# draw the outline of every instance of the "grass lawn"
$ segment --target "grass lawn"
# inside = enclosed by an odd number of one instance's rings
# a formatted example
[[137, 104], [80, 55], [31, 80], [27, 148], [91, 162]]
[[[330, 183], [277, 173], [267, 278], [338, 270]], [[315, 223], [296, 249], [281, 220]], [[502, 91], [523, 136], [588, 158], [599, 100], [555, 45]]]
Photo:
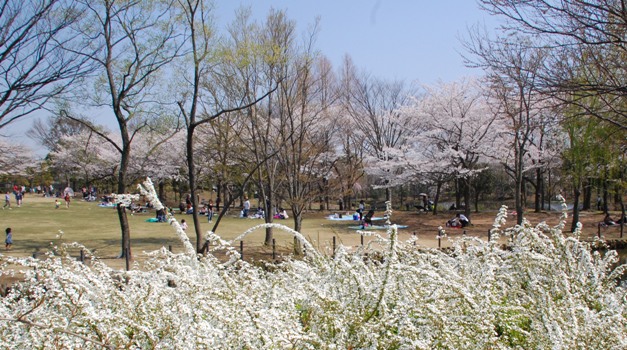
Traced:
[[[121, 247], [121, 235], [116, 210], [111, 208], [100, 208], [97, 202], [87, 202], [74, 198], [68, 210], [63, 202], [59, 209], [55, 209], [54, 199], [27, 195], [21, 208], [17, 208], [14, 201], [11, 208], [0, 211], [2, 233], [7, 226], [13, 229], [13, 250], [6, 252], [2, 246], [1, 253], [16, 256], [30, 256], [34, 253], [47, 251], [51, 243], [72, 242], [80, 243], [113, 266], [124, 266], [124, 260], [114, 258], [119, 255]], [[357, 225], [352, 221], [330, 221], [325, 218], [330, 211], [305, 213], [302, 232], [319, 251], [330, 255], [334, 236], [337, 243], [354, 248], [360, 244], [360, 235], [347, 227]], [[152, 212], [129, 215], [133, 256], [135, 260], [142, 261], [143, 252], [171, 246], [174, 252], [180, 252], [183, 248], [170, 225], [163, 223], [150, 223], [145, 220], [154, 217], [156, 213]], [[442, 226], [453, 214], [445, 212], [436, 216], [428, 214], [418, 214], [414, 211], [394, 211], [393, 223], [409, 225], [407, 229], [399, 230], [400, 240], [406, 240], [416, 231], [420, 245], [433, 247], [439, 245], [436, 239], [437, 227]], [[262, 224], [263, 220], [238, 218], [239, 208], [223, 218], [217, 232], [224, 240], [231, 240], [255, 225]], [[265, 230], [261, 229], [244, 239], [244, 259], [272, 259], [272, 248], [263, 245]], [[492, 227], [496, 210], [472, 215], [473, 226], [466, 228], [467, 234], [487, 239], [487, 231]], [[293, 250], [293, 236], [282, 231], [274, 230], [278, 254], [290, 254]], [[586, 234], [581, 238], [588, 239], [596, 235], [596, 223], [603, 218], [599, 213], [582, 213]], [[545, 221], [554, 226], [561, 215], [557, 212], [536, 213], [528, 213], [528, 218], [534, 223]], [[195, 244], [192, 215], [176, 215], [177, 220], [187, 219], [189, 227], [188, 232], [191, 242]], [[203, 235], [212, 228], [203, 215], [201, 222]], [[462, 235], [462, 230], [448, 229], [446, 234], [451, 238]], [[293, 219], [274, 221], [293, 228]], [[618, 230], [612, 229], [603, 233], [609, 236], [617, 236]], [[450, 246], [449, 240], [442, 240], [442, 247]], [[367, 235], [363, 241], [367, 243], [373, 238]], [[63, 239], [55, 238], [63, 230]], [[510, 217], [508, 227], [515, 220]], [[382, 212], [377, 212], [375, 216], [382, 216]], [[234, 243], [239, 250], [239, 241]], [[78, 256], [78, 250], [71, 253]]]
[[[116, 209], [98, 207], [98, 202], [86, 202], [80, 199], [73, 199], [68, 210], [63, 200], [60, 208], [55, 209], [54, 199], [28, 195], [24, 199], [22, 206], [18, 208], [13, 200], [11, 209], [0, 210], [2, 221], [2, 232], [7, 227], [12, 227], [14, 245], [10, 251], [0, 250], [4, 254], [15, 256], [31, 256], [34, 252], [42, 253], [48, 250], [51, 244], [78, 242], [96, 254], [100, 258], [110, 260], [111, 264], [122, 266], [124, 261], [114, 258], [119, 255], [121, 247], [121, 233]], [[173, 251], [182, 251], [182, 245], [177, 239], [172, 227], [166, 223], [150, 223], [145, 220], [156, 216], [154, 211], [128, 216], [131, 233], [131, 243], [134, 259], [142, 260], [142, 252], [172, 246]], [[309, 215], [303, 223], [303, 234], [321, 251], [330, 251], [333, 236], [337, 236], [337, 243], [352, 245], [359, 243], [359, 237], [354, 230], [349, 230], [346, 223], [329, 221], [324, 218], [328, 213], [315, 212]], [[239, 214], [239, 210], [233, 210], [222, 219], [217, 231], [222, 238], [228, 240], [232, 239], [254, 226], [265, 222], [258, 219], [242, 219], [235, 216]], [[272, 254], [272, 248], [263, 246], [265, 230], [260, 229], [245, 239], [244, 258], [269, 258]], [[282, 231], [273, 230], [277, 246], [277, 253], [288, 254], [293, 251], [293, 239], [291, 235]], [[196, 243], [192, 215], [175, 215], [177, 220], [185, 219], [189, 224], [188, 234], [192, 243]], [[208, 223], [206, 217], [200, 217], [203, 234], [213, 228], [213, 223]], [[274, 221], [293, 228], [293, 219]], [[62, 239], [57, 238], [61, 230], [63, 232]], [[77, 250], [71, 255], [79, 255]], [[239, 242], [235, 243], [239, 250]]]

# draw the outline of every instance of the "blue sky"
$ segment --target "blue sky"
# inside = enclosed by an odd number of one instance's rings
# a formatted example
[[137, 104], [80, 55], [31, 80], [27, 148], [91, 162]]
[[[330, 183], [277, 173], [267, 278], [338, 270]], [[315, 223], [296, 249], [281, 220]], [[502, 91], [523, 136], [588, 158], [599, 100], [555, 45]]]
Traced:
[[288, 17], [296, 21], [301, 32], [314, 23], [316, 17], [320, 17], [320, 30], [316, 47], [333, 62], [337, 68], [346, 54], [351, 56], [356, 66], [380, 78], [395, 79], [431, 84], [439, 80], [450, 81], [466, 75], [481, 75], [480, 71], [464, 67], [462, 59], [459, 53], [463, 51], [459, 38], [464, 36], [469, 26], [479, 24], [494, 29], [496, 20], [480, 10], [474, 0], [320, 0], [316, 1], [278, 0], [243, 0], [219, 1], [215, 2], [218, 25], [222, 25], [233, 19], [235, 10], [241, 6], [250, 6], [254, 17], [263, 19], [271, 8], [286, 10]]
[[[479, 23], [493, 29], [496, 25], [496, 20], [478, 9], [475, 0], [282, 0], [215, 0], [216, 20], [220, 31], [235, 18], [235, 11], [242, 6], [250, 7], [254, 17], [261, 20], [265, 18], [271, 8], [286, 10], [288, 17], [296, 22], [301, 34], [320, 17], [320, 25], [316, 48], [330, 59], [336, 68], [340, 66], [344, 56], [348, 54], [359, 69], [364, 70], [379, 78], [403, 80], [407, 83], [434, 84], [439, 80], [447, 82], [469, 75], [481, 75], [481, 71], [464, 67], [460, 52], [464, 51], [459, 39], [464, 36], [468, 27]], [[35, 118], [46, 113], [35, 113], [0, 132], [34, 148], [34, 142], [23, 136]]]

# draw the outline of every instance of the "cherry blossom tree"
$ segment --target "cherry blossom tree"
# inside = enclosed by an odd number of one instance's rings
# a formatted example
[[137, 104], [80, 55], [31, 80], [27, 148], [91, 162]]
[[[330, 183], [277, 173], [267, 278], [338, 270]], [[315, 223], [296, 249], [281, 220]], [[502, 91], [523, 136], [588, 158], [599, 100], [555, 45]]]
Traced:
[[414, 104], [403, 109], [403, 113], [412, 119], [416, 131], [404, 153], [403, 159], [415, 170], [407, 172], [421, 175], [448, 174], [461, 181], [466, 216], [470, 216], [471, 179], [485, 169], [478, 164], [491, 162], [503, 154], [503, 139], [504, 125], [488, 107], [486, 93], [481, 87], [481, 81], [464, 78], [458, 81], [450, 83], [440, 83], [434, 86], [424, 86], [425, 92]]
[[150, 130], [146, 129], [136, 135], [134, 142], [134, 148], [129, 165], [129, 182], [135, 182], [147, 176], [156, 181], [160, 186], [160, 198], [163, 198], [163, 183], [170, 180], [180, 179], [182, 170], [186, 168], [186, 164], [184, 156], [185, 133], [181, 130], [173, 134], [167, 130]]
[[390, 166], [399, 163], [394, 160], [400, 149], [406, 146], [408, 137], [412, 134], [412, 130], [406, 127], [410, 122], [404, 114], [399, 112], [400, 108], [407, 104], [409, 100], [415, 93], [413, 87], [407, 87], [403, 81], [387, 81], [373, 77], [365, 73], [358, 74], [350, 59], [346, 58], [343, 77], [343, 93], [348, 94], [347, 98], [342, 99], [345, 103], [344, 107], [350, 119], [351, 126], [355, 133], [359, 134], [363, 141], [362, 145], [367, 158], [365, 169], [367, 173], [378, 178], [378, 186], [386, 188], [386, 193], [389, 201], [391, 195], [390, 188], [403, 183], [401, 169]]
[[0, 175], [26, 175], [28, 168], [37, 168], [37, 161], [35, 156], [30, 148], [19, 143], [15, 143], [13, 140], [9, 141], [4, 138], [0, 138], [0, 154], [3, 154], [0, 158]]
[[70, 186], [70, 179], [80, 179], [87, 185], [91, 184], [93, 180], [101, 180], [114, 177], [119, 161], [117, 152], [104, 138], [90, 130], [83, 130], [77, 134], [64, 136], [57, 142], [56, 149], [50, 153], [51, 164], [55, 170], [57, 174], [63, 176], [66, 183]]

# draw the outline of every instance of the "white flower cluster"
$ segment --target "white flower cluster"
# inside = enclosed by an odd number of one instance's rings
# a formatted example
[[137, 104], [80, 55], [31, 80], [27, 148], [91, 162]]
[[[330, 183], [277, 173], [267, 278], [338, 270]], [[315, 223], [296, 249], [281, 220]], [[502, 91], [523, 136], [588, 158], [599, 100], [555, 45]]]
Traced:
[[137, 194], [111, 194], [114, 203], [124, 207], [130, 207], [133, 201], [136, 201], [140, 199], [140, 196]]
[[[398, 241], [393, 226], [388, 237], [376, 236], [378, 242], [352, 252], [340, 246], [334, 259], [320, 254], [297, 233], [309, 253], [301, 260], [287, 258], [283, 263], [260, 265], [237, 260], [227, 265], [210, 254], [206, 258], [192, 253], [173, 254], [164, 249], [151, 253], [146, 265], [128, 272], [115, 270], [96, 259], [88, 267], [65, 254], [61, 248], [42, 259], [0, 257], [2, 275], [14, 274], [16, 265], [23, 267], [23, 279], [0, 299], [0, 348], [79, 349], [192, 349], [201, 348], [224, 349], [487, 349], [551, 349], [627, 349], [627, 291], [616, 282], [624, 275], [625, 266], [616, 267], [617, 255], [612, 251], [602, 254], [592, 251], [588, 244], [545, 224], [534, 226], [526, 224], [516, 228], [507, 250], [470, 236], [454, 242], [450, 252], [416, 246], [411, 242]], [[208, 239], [221, 245], [231, 244], [210, 233]]]

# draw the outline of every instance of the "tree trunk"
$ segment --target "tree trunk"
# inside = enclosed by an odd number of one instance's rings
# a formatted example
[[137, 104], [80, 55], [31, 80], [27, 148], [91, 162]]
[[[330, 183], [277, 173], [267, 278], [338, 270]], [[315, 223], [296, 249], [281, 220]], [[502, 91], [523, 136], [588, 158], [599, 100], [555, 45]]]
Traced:
[[117, 209], [118, 216], [120, 224], [122, 236], [122, 251], [120, 255], [121, 258], [125, 258], [128, 252], [129, 258], [132, 257], [131, 245], [130, 240], [130, 229], [126, 212], [126, 208], [118, 204]]
[[548, 209], [550, 212], [552, 208], [551, 207], [552, 194], [551, 189], [551, 171], [549, 168], [548, 175], [548, 186], [547, 190], [548, 194]]
[[[130, 141], [124, 137], [126, 130], [121, 124], [123, 144], [123, 150], [121, 155], [120, 168], [118, 174], [118, 183], [117, 194], [126, 194], [126, 173], [130, 156]], [[120, 258], [126, 258], [127, 251], [130, 259], [132, 256], [130, 238], [130, 229], [126, 212], [125, 207], [118, 205], [117, 210], [122, 235], [121, 240], [121, 250]]]
[[609, 210], [609, 206], [608, 204], [609, 200], [608, 185], [607, 178], [606, 176], [603, 180], [603, 188], [602, 186], [603, 194], [603, 210], [604, 214], [608, 214]]
[[301, 208], [295, 205], [291, 206], [294, 223], [294, 230], [298, 232], [301, 232], [302, 228], [302, 221], [303, 217], [302, 216], [302, 212]]
[[575, 232], [576, 226], [579, 221], [579, 214], [580, 212], [579, 207], [580, 189], [577, 187], [575, 187], [574, 192], [573, 214], [573, 215], [571, 227], [571, 232]]
[[188, 131], [186, 147], [188, 170], [189, 187], [192, 206], [192, 212], [196, 241], [196, 252], [201, 254], [203, 249], [202, 234], [198, 213], [198, 202], [196, 178], [196, 170], [194, 160], [193, 137], [195, 127], [189, 127]]
[[[259, 183], [259, 187], [261, 192], [261, 196], [263, 199], [263, 205], [265, 213], [265, 221], [268, 225], [273, 222], [273, 216], [274, 214], [272, 210], [272, 203], [273, 203], [272, 199], [273, 187], [270, 182], [268, 185], [267, 193], [263, 185]], [[269, 246], [272, 244], [273, 235], [273, 231], [272, 227], [266, 227], [265, 234], [264, 245]]]
[[470, 191], [470, 178], [465, 178], [463, 179], [463, 183], [464, 189], [463, 187], [464, 209], [464, 214], [468, 219], [470, 223], [472, 221], [471, 216], [471, 212]]
[[592, 188], [592, 186], [591, 179], [588, 178], [584, 184], [583, 193], [583, 197], [582, 210], [590, 210], [591, 208]]
[[460, 182], [458, 178], [456, 178], [455, 181], [455, 204], [458, 209], [461, 207], [461, 201], [460, 186]]
[[522, 192], [522, 173], [518, 174], [517, 175], [515, 187], [515, 206], [517, 218], [517, 224], [520, 225], [522, 224], [523, 215]]
[[158, 192], [159, 200], [163, 203], [165, 204], [166, 199], [165, 188], [165, 182], [163, 179], [158, 181]]
[[540, 193], [541, 197], [540, 201], [541, 205], [541, 211], [544, 211], [545, 209], [546, 191], [545, 180], [543, 175], [541, 178], [541, 188]]
[[437, 211], [439, 200], [442, 184], [441, 180], [440, 182], [439, 180], [436, 185], [436, 194], [434, 200], [433, 215], [437, 215]]
[[537, 214], [541, 211], [542, 187], [543, 189], [542, 182], [543, 184], [542, 175], [542, 171], [539, 167], [537, 170], [536, 168], [536, 182], [535, 191], [534, 206], [534, 210]]
[[302, 214], [300, 213], [296, 214], [293, 214], [294, 218], [294, 230], [298, 232], [301, 232], [302, 226]]

